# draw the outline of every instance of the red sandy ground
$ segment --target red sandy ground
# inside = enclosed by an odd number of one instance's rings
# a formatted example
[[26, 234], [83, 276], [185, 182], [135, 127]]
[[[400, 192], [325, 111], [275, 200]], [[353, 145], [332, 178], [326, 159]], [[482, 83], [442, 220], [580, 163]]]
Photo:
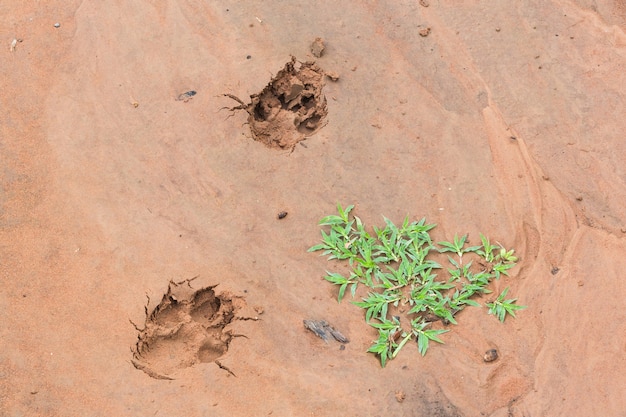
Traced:
[[[626, 252], [626, 107], [626, 10], [619, 0], [508, 1], [419, 2], [139, 1], [130, 2], [4, 1], [0, 6], [0, 182], [0, 416], [626, 416], [626, 323], [624, 319]], [[375, 335], [356, 306], [336, 302], [336, 289], [322, 280], [323, 270], [337, 266], [305, 250], [319, 240], [318, 218], [333, 212], [336, 202], [349, 203], [367, 224], [382, 224], [382, 214], [397, 222], [407, 215], [439, 224], [433, 235], [439, 241], [467, 231], [475, 240], [480, 232], [518, 251], [521, 261], [508, 280], [496, 282], [496, 291], [507, 285], [527, 308], [503, 324], [475, 308], [463, 312], [442, 345], [433, 346], [424, 358], [410, 345], [383, 370], [375, 356], [365, 353]], [[138, 334], [129, 321], [142, 322], [146, 295], [158, 301], [170, 281], [198, 276], [196, 283], [243, 295], [249, 305], [264, 308], [261, 320], [234, 323], [239, 336], [220, 360], [236, 377], [209, 362], [179, 371], [172, 381], [156, 380], [131, 366], [131, 348]], [[276, 151], [251, 140], [244, 112], [228, 118], [226, 92], [244, 98], [261, 90], [292, 55], [309, 60], [309, 45], [319, 35], [328, 45], [318, 65], [341, 76], [326, 86], [329, 124], [292, 153]], [[344, 351], [324, 343], [303, 328], [304, 318], [325, 318], [352, 340]], [[485, 365], [482, 354], [493, 346], [501, 352], [498, 361]], [[187, 103], [174, 99], [189, 89], [199, 93]], [[290, 213], [283, 221], [275, 218], [282, 209]], [[10, 51], [13, 38], [22, 40]]]

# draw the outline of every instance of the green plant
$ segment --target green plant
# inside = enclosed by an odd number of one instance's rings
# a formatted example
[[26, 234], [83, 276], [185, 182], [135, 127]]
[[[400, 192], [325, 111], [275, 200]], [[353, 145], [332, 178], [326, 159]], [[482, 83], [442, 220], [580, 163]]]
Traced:
[[[352, 297], [356, 296], [359, 285], [370, 289], [359, 301], [352, 301], [355, 305], [364, 309], [366, 322], [378, 331], [378, 338], [367, 351], [379, 355], [383, 368], [410, 340], [415, 340], [420, 354], [425, 355], [430, 341], [443, 343], [439, 336], [449, 330], [440, 327], [458, 323], [454, 317], [467, 306], [481, 306], [475, 299], [492, 291], [487, 288], [491, 281], [509, 273], [517, 261], [514, 250], [508, 251], [501, 246], [491, 245], [490, 240], [481, 234], [481, 246], [467, 246], [469, 236], [455, 237], [452, 242], [443, 241], [434, 244], [429, 233], [436, 225], [426, 223], [425, 218], [410, 223], [407, 216], [400, 227], [385, 217], [383, 229], [373, 227], [373, 235], [367, 231], [360, 218], [352, 215], [354, 204], [344, 208], [338, 203], [338, 214], [324, 217], [319, 224], [329, 229], [321, 231], [322, 242], [310, 248], [308, 252], [319, 251], [330, 260], [348, 261], [351, 270], [348, 277], [336, 272], [327, 271], [325, 279], [338, 287], [338, 302], [343, 299], [348, 288]], [[525, 307], [514, 304], [516, 299], [504, 300], [508, 287], [495, 301], [487, 304], [489, 311], [503, 321], [506, 313], [514, 316], [514, 311]], [[453, 252], [459, 259], [447, 256], [449, 278], [445, 280], [438, 277], [436, 271], [444, 269], [437, 259], [447, 252]], [[464, 255], [473, 258], [464, 263]], [[406, 323], [400, 321], [402, 317], [407, 318]]]
[[514, 303], [518, 300], [516, 298], [512, 299], [504, 300], [509, 289], [507, 286], [502, 292], [494, 301], [486, 304], [487, 307], [489, 307], [489, 314], [493, 314], [498, 317], [501, 322], [504, 322], [507, 313], [513, 317], [515, 317], [515, 311], [520, 310], [526, 308], [526, 306], [521, 306]]
[[456, 234], [453, 242], [449, 242], [443, 241], [438, 243], [441, 245], [440, 252], [455, 252], [459, 257], [460, 264], [462, 264], [462, 258], [463, 254], [470, 252], [475, 252], [481, 248], [481, 246], [475, 246], [464, 248], [465, 242], [466, 244], [467, 234], [460, 238]]

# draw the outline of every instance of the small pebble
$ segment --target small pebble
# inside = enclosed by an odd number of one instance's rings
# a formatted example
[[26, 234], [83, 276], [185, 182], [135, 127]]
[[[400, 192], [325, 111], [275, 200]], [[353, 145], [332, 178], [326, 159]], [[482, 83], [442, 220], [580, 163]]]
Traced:
[[178, 101], [182, 101], [186, 102], [190, 100], [191, 98], [197, 94], [197, 92], [193, 90], [189, 90], [191, 91], [188, 91], [179, 95], [176, 100]]
[[278, 213], [277, 217], [280, 221], [280, 219], [284, 219], [288, 214], [286, 211], [282, 211]]
[[59, 28], [60, 26], [60, 22], [59, 24], [58, 22], [54, 24], [55, 29], [56, 28]]
[[486, 351], [483, 357], [484, 362], [492, 362], [498, 359], [498, 353], [496, 349], [490, 349]]
[[329, 71], [324, 73], [331, 81], [338, 81], [339, 79], [339, 74], [333, 71]]
[[319, 37], [317, 37], [312, 43], [310, 47], [311, 52], [314, 56], [319, 58], [323, 55], [325, 48], [325, 44], [323, 39]]
[[395, 397], [397, 401], [397, 402], [401, 403], [405, 400], [406, 396], [406, 394], [401, 390], [399, 390], [395, 392]]

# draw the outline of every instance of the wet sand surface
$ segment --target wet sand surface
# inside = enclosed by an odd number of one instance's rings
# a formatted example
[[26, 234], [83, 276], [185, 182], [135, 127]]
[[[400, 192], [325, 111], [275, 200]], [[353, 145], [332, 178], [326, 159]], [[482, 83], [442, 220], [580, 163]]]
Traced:
[[[151, 2], [140, 0], [128, 4], [68, 1], [34, 2], [0, 6], [0, 136], [0, 312], [0, 414], [8, 416], [388, 416], [626, 416], [626, 325], [622, 317], [626, 266], [626, 117], [626, 8], [616, 1], [467, 1], [452, 5], [440, 1], [320, 2]], [[461, 312], [443, 345], [432, 346], [424, 358], [412, 344], [382, 370], [378, 358], [366, 352], [376, 334], [348, 299], [338, 305], [336, 289], [323, 280], [324, 271], [337, 266], [306, 250], [319, 241], [318, 219], [334, 212], [336, 203], [355, 204], [355, 213], [369, 225], [382, 225], [383, 215], [398, 223], [406, 216], [436, 223], [435, 241], [466, 232], [476, 243], [480, 232], [515, 250], [521, 260], [506, 280], [493, 283], [495, 292], [507, 287], [527, 308], [503, 324], [476, 308]], [[239, 104], [223, 94], [232, 94], [248, 104], [293, 57], [301, 62], [312, 61], [336, 80], [324, 77], [327, 116], [309, 132], [305, 122], [286, 146], [269, 147], [254, 138], [246, 110], [228, 111]], [[139, 328], [174, 283], [193, 279], [194, 289], [213, 288], [184, 317], [234, 316], [211, 338], [217, 347], [197, 339], [202, 355], [185, 363], [165, 354], [150, 359], [172, 379], [152, 378], [133, 363]], [[345, 349], [316, 337], [301, 324], [309, 318], [325, 319], [350, 339]], [[489, 348], [498, 349], [499, 359], [486, 364], [482, 357]], [[324, 51], [313, 56], [310, 45], [319, 37], [324, 41]]]

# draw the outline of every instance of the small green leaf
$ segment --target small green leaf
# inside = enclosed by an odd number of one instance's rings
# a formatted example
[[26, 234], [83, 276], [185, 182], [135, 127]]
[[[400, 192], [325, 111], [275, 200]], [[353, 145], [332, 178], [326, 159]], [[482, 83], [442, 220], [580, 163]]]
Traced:
[[418, 346], [418, 350], [423, 357], [428, 349], [430, 340], [443, 344], [443, 341], [437, 337], [440, 334], [448, 332], [448, 330], [434, 330], [422, 330], [418, 331], [417, 340]]
[[334, 215], [330, 215], [323, 218], [319, 221], [319, 225], [323, 226], [330, 225], [340, 225], [344, 223], [344, 221], [341, 217]]
[[319, 244], [311, 247], [306, 251], [308, 252], [312, 252], [321, 250], [326, 249], [327, 249], [327, 245], [323, 244]]
[[499, 263], [495, 265], [494, 264], [493, 269], [495, 278], [498, 279], [500, 278], [501, 274], [508, 276], [508, 270], [515, 266], [515, 264], [507, 264]]
[[352, 303], [362, 308], [366, 309], [366, 321], [369, 322], [373, 318], [383, 321], [387, 319], [388, 305], [400, 299], [400, 295], [397, 291], [393, 293], [378, 293], [372, 292], [368, 293], [368, 297], [363, 299], [361, 302], [354, 302]]
[[340, 286], [340, 287], [338, 295], [338, 301], [341, 301], [344, 296], [345, 291], [347, 286], [347, 283], [345, 283]]
[[491, 245], [490, 240], [482, 234], [480, 234], [482, 245], [482, 249], [477, 251], [476, 253], [484, 258], [488, 262], [494, 262], [494, 257], [493, 252], [501, 248], [496, 245]]
[[514, 256], [514, 250], [506, 251], [506, 249], [502, 248], [501, 247], [499, 255], [496, 257], [502, 259], [507, 262], [514, 263], [518, 260], [518, 258]]
[[358, 282], [356, 282], [352, 284], [351, 289], [351, 294], [353, 298], [355, 297], [357, 286], [358, 288]]
[[423, 357], [426, 353], [428, 349], [428, 342], [429, 340], [427, 336], [422, 332], [420, 332], [417, 337], [418, 349], [418, 350]]

